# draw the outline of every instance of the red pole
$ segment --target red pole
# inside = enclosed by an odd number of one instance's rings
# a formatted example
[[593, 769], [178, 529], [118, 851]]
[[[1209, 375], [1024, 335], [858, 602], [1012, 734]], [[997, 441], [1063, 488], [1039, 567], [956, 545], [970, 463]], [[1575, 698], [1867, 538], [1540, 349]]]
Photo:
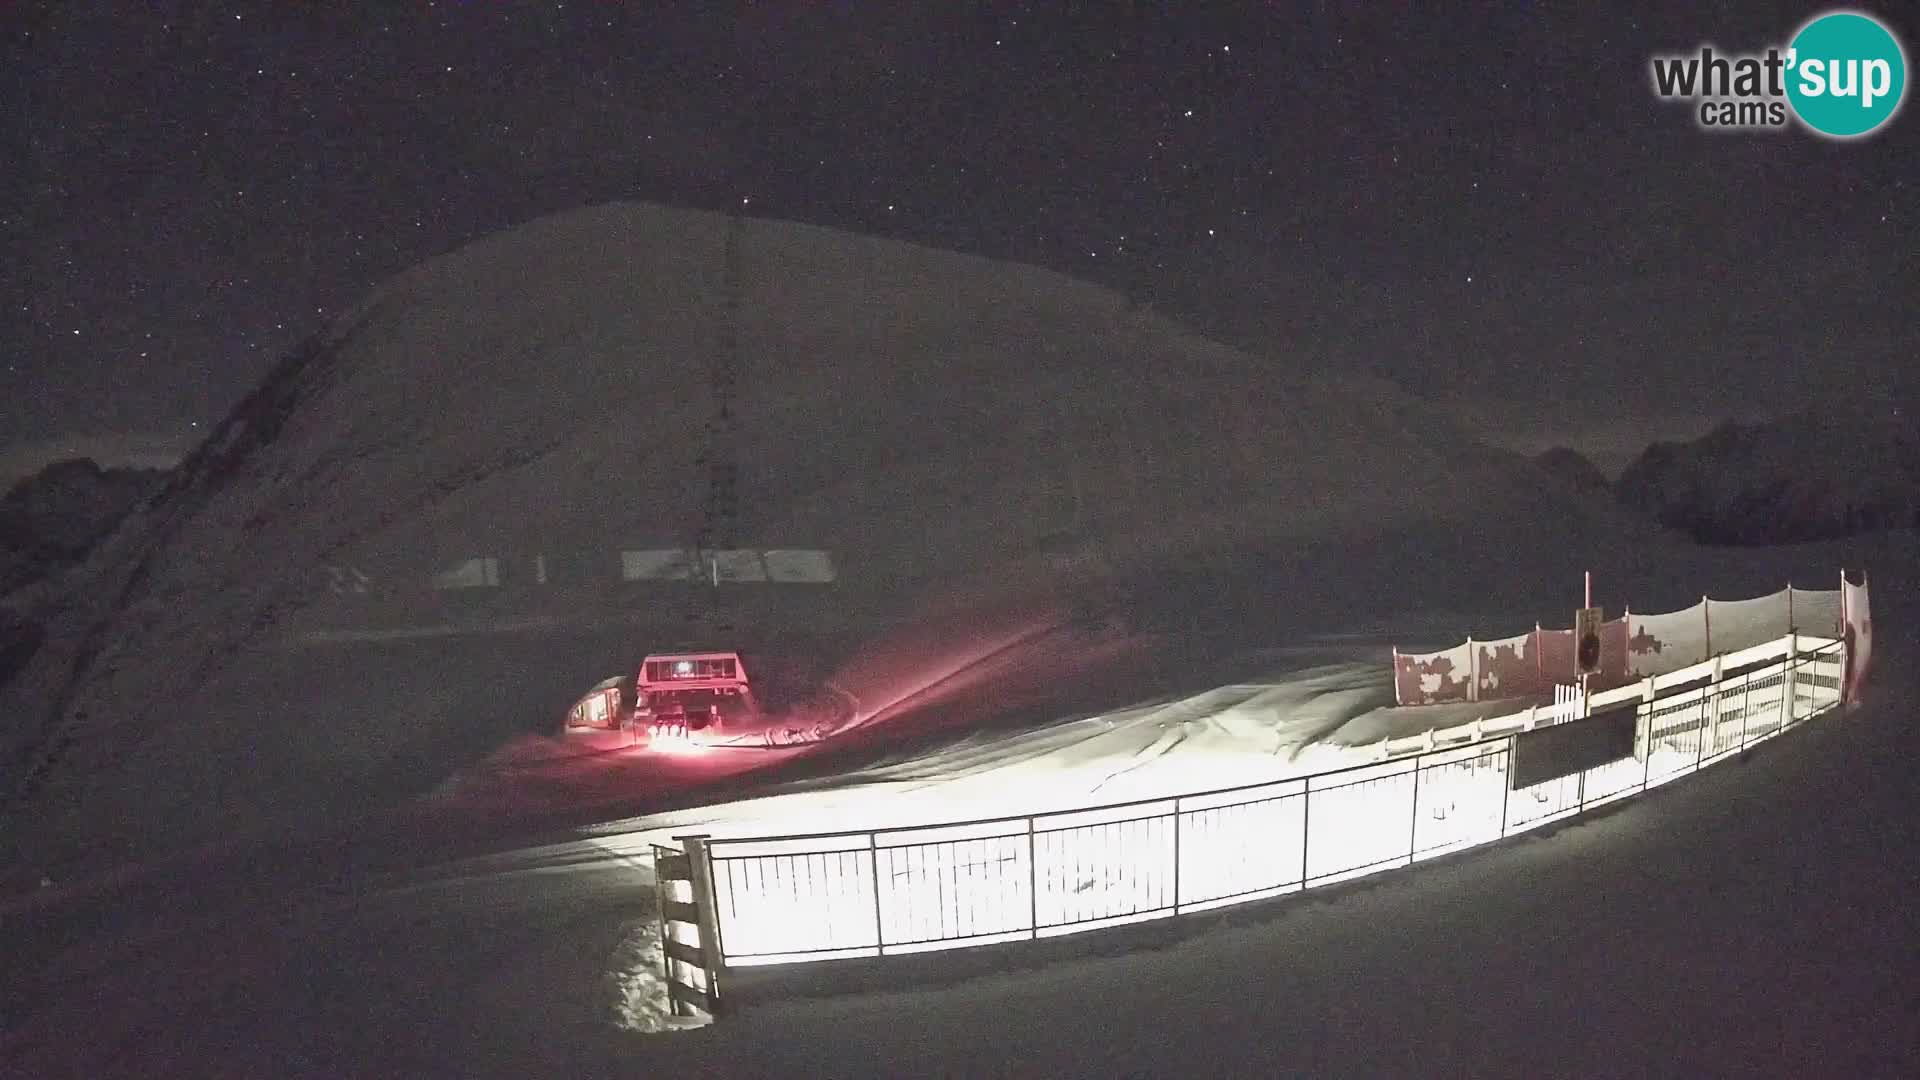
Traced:
[[1470, 635], [1468, 640], [1469, 654], [1469, 700], [1474, 701], [1479, 701], [1479, 679], [1482, 673], [1480, 667], [1479, 646]]
[[[1592, 707], [1592, 691], [1588, 686], [1588, 676], [1583, 670], [1580, 674], [1580, 715], [1587, 715]], [[1586, 602], [1583, 607], [1592, 607], [1594, 603], [1594, 571], [1586, 571]], [[1571, 647], [1576, 651], [1580, 650], [1580, 643], [1577, 639]], [[1574, 662], [1578, 664], [1578, 656]]]
[[1852, 660], [1851, 651], [1845, 643], [1848, 613], [1846, 572], [1843, 566], [1841, 573], [1840, 610], [1838, 636], [1842, 642], [1842, 655], [1841, 700], [1843, 704], [1849, 704], [1851, 697], [1851, 682]]

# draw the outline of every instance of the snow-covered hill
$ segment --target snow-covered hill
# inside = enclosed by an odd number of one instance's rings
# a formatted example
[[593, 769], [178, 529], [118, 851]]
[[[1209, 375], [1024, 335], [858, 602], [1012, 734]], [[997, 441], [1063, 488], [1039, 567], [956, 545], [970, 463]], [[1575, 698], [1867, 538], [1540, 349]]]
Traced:
[[1570, 486], [1573, 490], [1584, 493], [1605, 493], [1611, 488], [1611, 483], [1603, 472], [1589, 459], [1577, 451], [1567, 447], [1554, 447], [1537, 455], [1534, 460], [1543, 470]]
[[0, 596], [83, 556], [141, 499], [158, 490], [163, 470], [101, 467], [89, 458], [57, 462], [18, 482], [0, 500]]
[[[390, 281], [279, 368], [90, 559], [83, 604], [53, 623], [25, 669], [0, 692], [5, 841], [41, 858], [87, 845], [130, 854], [252, 826], [343, 813], [428, 787], [508, 736], [560, 714], [580, 690], [689, 628], [686, 586], [558, 572], [570, 559], [618, 569], [620, 550], [675, 547], [710, 525], [745, 547], [824, 549], [839, 570], [834, 584], [728, 589], [734, 637], [793, 671], [859, 673], [883, 697], [942, 674], [941, 640], [1051, 622], [1088, 627], [1089, 638], [1260, 645], [1377, 613], [1444, 604], [1523, 609], [1581, 567], [1655, 559], [1659, 537], [1615, 508], [1575, 500], [1521, 457], [1487, 448], [1396, 389], [1209, 342], [1106, 291], [1053, 273], [805, 226], [616, 204], [542, 219], [429, 262]], [[729, 450], [740, 466], [736, 515], [714, 526], [708, 488], [714, 357], [731, 348], [738, 367]], [[422, 587], [438, 568], [482, 555], [519, 567], [549, 554], [555, 576], [451, 593]], [[297, 648], [315, 629], [376, 631], [351, 644]], [[1100, 683], [1062, 656], [1063, 686]], [[1117, 650], [1135, 679], [1155, 658]]]
[[1767, 544], [1814, 540], [1889, 529], [1920, 529], [1920, 394], [1872, 394], [1847, 407], [1816, 409], [1757, 425], [1727, 424], [1688, 444], [1655, 443], [1623, 473], [1615, 489], [1622, 502], [1702, 541], [1719, 544]]

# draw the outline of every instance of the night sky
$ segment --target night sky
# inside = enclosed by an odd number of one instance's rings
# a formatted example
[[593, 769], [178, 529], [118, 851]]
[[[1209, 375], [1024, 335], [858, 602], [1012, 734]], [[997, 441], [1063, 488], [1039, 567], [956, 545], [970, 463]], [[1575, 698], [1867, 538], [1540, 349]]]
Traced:
[[[1489, 439], [1528, 450], [1570, 441], [1613, 467], [1651, 438], [1695, 435], [1719, 419], [1790, 411], [1920, 369], [1916, 310], [1920, 117], [1911, 105], [1869, 140], [1834, 144], [1798, 130], [1717, 135], [1696, 129], [1687, 106], [1655, 100], [1646, 69], [1652, 53], [1779, 45], [1821, 7], [1741, 3], [1600, 11], [1586, 2], [1408, 13], [1386, 4], [1161, 4], [761, 3], [743, 13], [660, 4], [133, 3], [4, 4], [7, 41], [0, 86], [7, 125], [0, 454], [12, 467], [60, 451], [167, 452], [202, 432], [282, 354], [386, 276], [480, 235], [570, 206], [632, 198], [814, 222], [1039, 264], [1121, 288], [1202, 329], [1290, 364], [1385, 375], [1478, 425]], [[1872, 4], [1916, 56], [1916, 23]]]

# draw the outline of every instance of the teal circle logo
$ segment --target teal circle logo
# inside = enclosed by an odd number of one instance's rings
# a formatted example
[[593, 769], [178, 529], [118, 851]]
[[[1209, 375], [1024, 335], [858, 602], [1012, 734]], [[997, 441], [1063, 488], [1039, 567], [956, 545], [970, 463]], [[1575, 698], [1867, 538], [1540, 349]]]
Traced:
[[1906, 66], [1903, 50], [1890, 31], [1871, 17], [1851, 12], [1837, 12], [1817, 17], [1801, 29], [1790, 45], [1786, 94], [1800, 120], [1817, 132], [1840, 139], [1869, 134], [1892, 118], [1904, 98]]

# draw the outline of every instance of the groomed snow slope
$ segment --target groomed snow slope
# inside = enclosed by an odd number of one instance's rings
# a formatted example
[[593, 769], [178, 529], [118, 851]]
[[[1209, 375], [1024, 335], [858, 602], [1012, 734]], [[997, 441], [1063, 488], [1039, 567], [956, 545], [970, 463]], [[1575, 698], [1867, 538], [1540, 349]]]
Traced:
[[[1424, 722], [1419, 710], [1392, 710], [1392, 685], [1377, 663], [1360, 660], [1332, 663], [1322, 649], [1244, 681], [1016, 731], [978, 731], [907, 749], [851, 767], [818, 770], [816, 777], [764, 783], [755, 797], [718, 801], [599, 827], [612, 851], [646, 856], [648, 844], [692, 831], [721, 836], [747, 836], [941, 823], [1085, 807], [1252, 784], [1365, 763], [1372, 750], [1322, 740], [1354, 719], [1395, 712], [1403, 726]], [[615, 813], [657, 766], [653, 752], [635, 747], [540, 761], [506, 760], [479, 768], [445, 793], [453, 805], [551, 812], [565, 805], [602, 806]], [[687, 768], [732, 775], [770, 757], [767, 751], [720, 747], [688, 752]]]
[[[486, 239], [396, 277], [279, 369], [91, 559], [78, 609], [54, 621], [34, 661], [0, 693], [5, 845], [24, 861], [90, 848], [126, 857], [251, 826], [297, 824], [422, 791], [507, 737], [558, 717], [579, 691], [688, 627], [677, 595], [585, 579], [450, 598], [419, 586], [448, 561], [483, 554], [614, 560], [620, 548], [685, 544], [703, 515], [710, 361], [730, 333], [738, 348], [739, 543], [832, 551], [841, 579], [808, 592], [740, 590], [735, 636], [797, 669], [831, 671], [942, 599], [941, 621], [992, 632], [955, 611], [1102, 625], [1122, 638], [1264, 644], [1361, 614], [1471, 598], [1519, 610], [1601, 552], [1640, 551], [1646, 529], [1568, 498], [1517, 457], [1486, 449], [1394, 389], [1210, 343], [1101, 289], [1047, 272], [790, 223], [738, 224], [735, 286], [727, 285], [728, 218], [649, 206], [613, 205], [559, 215]], [[285, 647], [313, 630], [454, 623], [522, 630], [310, 649]], [[367, 595], [329, 596], [323, 567], [355, 566], [377, 584]], [[880, 678], [911, 688], [917, 671]]]

